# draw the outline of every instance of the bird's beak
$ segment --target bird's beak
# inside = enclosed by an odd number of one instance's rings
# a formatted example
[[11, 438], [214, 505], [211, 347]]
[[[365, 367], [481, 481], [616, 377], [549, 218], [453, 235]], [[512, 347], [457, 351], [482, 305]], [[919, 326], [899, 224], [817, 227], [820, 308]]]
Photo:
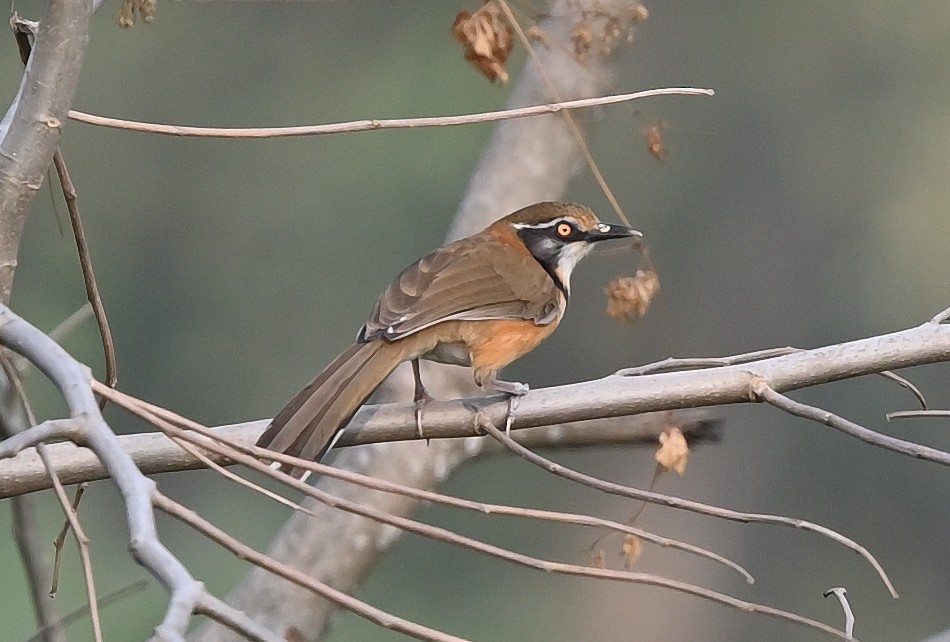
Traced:
[[587, 233], [587, 238], [588, 242], [593, 243], [605, 240], [625, 238], [642, 238], [642, 233], [631, 228], [622, 225], [601, 223], [594, 229]]

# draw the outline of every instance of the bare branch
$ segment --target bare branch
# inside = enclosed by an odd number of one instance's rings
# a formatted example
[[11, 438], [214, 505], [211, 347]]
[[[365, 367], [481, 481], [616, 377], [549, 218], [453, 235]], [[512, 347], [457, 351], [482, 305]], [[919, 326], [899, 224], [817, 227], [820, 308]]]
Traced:
[[930, 323], [937, 324], [945, 323], [946, 321], [950, 320], [950, 306], [933, 317], [930, 321]]
[[[650, 416], [570, 423], [514, 430], [515, 440], [534, 449], [587, 447], [603, 445], [654, 446], [665, 426]], [[159, 473], [198, 469], [207, 466], [160, 433], [138, 433], [118, 436], [119, 442], [143, 473], [150, 475]], [[36, 452], [27, 448], [14, 458], [0, 462], [0, 499], [47, 489], [52, 486]], [[104, 479], [109, 476], [96, 456], [87, 449], [68, 442], [46, 446], [52, 461], [65, 485]], [[209, 429], [229, 442], [253, 446], [266, 426], [268, 419], [217, 427]], [[681, 428], [689, 440], [717, 440], [716, 423], [699, 421], [684, 424]], [[505, 451], [492, 440], [480, 436], [466, 438], [465, 449], [473, 456], [492, 455]], [[232, 465], [228, 461], [210, 452], [207, 457], [219, 465]], [[338, 446], [353, 446], [344, 433]], [[458, 428], [459, 436], [469, 429]]]
[[[54, 549], [54, 556], [52, 574], [50, 583], [49, 596], [54, 597], [58, 591], [59, 577], [61, 565], [61, 557], [67, 535], [70, 529], [70, 520], [66, 519], [62, 528], [53, 543]], [[71, 506], [73, 514], [78, 510], [79, 504], [87, 486], [87, 483], [80, 483], [76, 488]], [[44, 444], [43, 449], [47, 449]]]
[[[40, 331], [14, 314], [5, 305], [0, 305], [0, 343], [27, 358], [56, 385], [65, 400], [72, 419], [40, 424], [0, 442], [0, 459], [12, 456], [23, 448], [52, 439], [70, 438], [89, 447], [101, 461], [124, 497], [130, 537], [130, 551], [134, 559], [160, 581], [170, 594], [168, 609], [162, 622], [155, 630], [155, 638], [166, 642], [184, 641], [184, 634], [193, 614], [208, 602], [205, 588], [159, 540], [152, 508], [152, 493], [156, 491], [154, 482], [142, 475], [102, 417], [90, 386], [92, 379], [89, 369], [74, 360], [59, 346]], [[227, 609], [230, 623], [250, 623], [250, 618], [230, 607], [222, 607]], [[256, 625], [243, 631], [249, 635], [262, 628]], [[73, 522], [74, 533], [79, 534], [78, 523]], [[257, 639], [280, 640], [275, 636], [263, 637]]]
[[[522, 398], [513, 429], [554, 425], [610, 417], [623, 417], [638, 413], [749, 401], [749, 388], [753, 375], [767, 378], [771, 389], [779, 392], [921, 363], [950, 360], [950, 325], [926, 324], [900, 332], [716, 369], [645, 375], [630, 383], [627, 377], [615, 376], [584, 383], [533, 390]], [[341, 446], [416, 439], [414, 407], [411, 403], [364, 407], [351, 422], [340, 441]], [[147, 434], [119, 438], [147, 473], [201, 467], [199, 462], [181, 454], [181, 450], [159, 435]], [[433, 402], [426, 409], [426, 435], [435, 438], [473, 436], [473, 409], [455, 401]], [[26, 452], [14, 460], [0, 464], [0, 497], [16, 495], [49, 487], [36, 455]], [[50, 452], [66, 484], [102, 478], [104, 473], [93, 455], [66, 444], [51, 446]], [[75, 438], [75, 424], [54, 421], [33, 437], [18, 437], [6, 446], [18, 452], [40, 441]], [[229, 438], [252, 443], [268, 422], [262, 421], [217, 428]], [[481, 405], [496, 422], [504, 417], [506, 404], [483, 398], [468, 405]], [[634, 436], [634, 441], [655, 438], [655, 431], [645, 437]]]
[[[425, 640], [458, 640], [456, 638], [385, 613], [318, 582], [252, 549], [211, 524], [193, 512], [157, 493], [156, 507], [190, 525], [241, 558], [250, 560], [256, 565], [306, 588], [379, 625]], [[687, 583], [650, 574], [588, 567], [539, 559], [471, 539], [476, 544], [473, 548], [517, 564], [546, 572], [652, 585], [692, 595], [748, 612], [759, 613], [816, 629], [837, 637], [843, 637], [840, 631], [822, 623], [775, 608], [749, 602]], [[321, 492], [283, 473], [273, 471], [275, 476], [294, 488], [318, 496]], [[450, 532], [434, 527], [426, 527], [434, 531]], [[339, 502], [335, 507], [344, 508]]]
[[[793, 347], [781, 347], [756, 351], [723, 357], [697, 358], [679, 358], [671, 357], [661, 361], [637, 367], [621, 369], [614, 374], [620, 376], [638, 376], [691, 368], [708, 368], [729, 366], [757, 361], [773, 357], [805, 352], [804, 349]], [[896, 383], [912, 393], [925, 410], [927, 407], [927, 402], [921, 391], [907, 379], [889, 370], [884, 370], [876, 373]]]
[[912, 411], [898, 411], [887, 413], [886, 416], [887, 420], [909, 418], [934, 417], [939, 417], [943, 418], [950, 417], [950, 410], [914, 410]]
[[[148, 584], [148, 580], [142, 579], [97, 598], [97, 602], [100, 608], [104, 608], [145, 588]], [[89, 605], [87, 604], [68, 613], [53, 623], [53, 626], [64, 627], [81, 618], [89, 613]], [[25, 642], [40, 642], [48, 633], [51, 627], [45, 627], [36, 631], [31, 637], [23, 641]]]
[[891, 451], [947, 466], [950, 466], [950, 453], [926, 446], [903, 440], [876, 432], [822, 409], [795, 401], [775, 391], [759, 378], [753, 378], [749, 388], [756, 397], [790, 414], [827, 425], [869, 444], [884, 448]]
[[17, 94], [0, 123], [0, 303], [6, 304], [9, 300], [21, 238], [29, 207], [55, 151], [77, 83], [87, 40], [92, 3], [88, 0], [51, 0], [47, 14], [40, 24], [36, 37], [34, 50], [28, 61]]
[[[289, 485], [325, 504], [362, 515], [401, 528], [486, 552], [480, 544], [446, 531], [438, 535], [429, 527], [416, 521], [365, 510], [358, 505], [335, 498], [275, 470], [259, 461], [261, 459], [284, 463], [321, 475], [350, 482], [368, 488], [487, 514], [509, 515], [549, 521], [599, 527], [635, 535], [650, 543], [685, 551], [719, 562], [737, 571], [751, 584], [755, 581], [746, 570], [734, 562], [707, 550], [668, 538], [658, 536], [641, 529], [590, 516], [538, 510], [464, 500], [363, 475], [317, 462], [313, 462], [226, 439], [216, 432], [189, 419], [139, 400], [118, 391], [110, 390], [106, 393], [117, 405], [125, 408], [153, 424], [178, 443], [186, 442], [213, 452], [233, 462], [241, 464]], [[264, 489], [257, 489], [269, 496], [273, 495]], [[193, 431], [197, 436], [185, 431]]]
[[[36, 500], [30, 497], [16, 497], [12, 504], [13, 537], [21, 560], [31, 594], [35, 620], [42, 631], [45, 642], [66, 642], [65, 632], [62, 626], [57, 623], [59, 619], [57, 609], [44, 589], [50, 570], [47, 553], [39, 538]], [[0, 437], [5, 438], [27, 429], [35, 420], [29, 406], [18, 374], [4, 351], [0, 352]], [[43, 466], [43, 476], [49, 479], [51, 473]]]
[[[54, 490], [68, 522], [79, 552], [85, 585], [94, 639], [97, 642], [103, 642], [101, 622], [94, 579], [94, 573], [89, 552], [89, 540], [81, 526], [77, 514], [57, 476], [52, 477]], [[45, 446], [41, 444], [37, 447], [41, 457], [45, 458]]]
[[844, 630], [846, 638], [850, 640], [853, 639], [853, 629], [855, 621], [854, 615], [847, 597], [845, 588], [841, 587], [837, 587], [825, 591], [822, 595], [826, 598], [833, 594], [837, 598], [842, 609], [845, 615], [845, 628]]
[[274, 138], [333, 134], [380, 130], [464, 125], [522, 118], [565, 111], [613, 104], [657, 96], [678, 95], [692, 95], [711, 96], [715, 93], [712, 89], [690, 88], [660, 88], [610, 96], [564, 101], [539, 105], [465, 115], [391, 119], [371, 119], [329, 124], [262, 128], [216, 128], [160, 124], [111, 118], [70, 110], [69, 118], [86, 124], [138, 132], [185, 137], [239, 138]]
[[804, 520], [774, 515], [743, 512], [714, 506], [703, 503], [630, 487], [600, 479], [568, 468], [543, 457], [517, 444], [502, 431], [496, 428], [493, 421], [486, 415], [481, 414], [476, 417], [477, 425], [507, 448], [527, 461], [556, 475], [602, 492], [669, 507], [744, 523], [757, 523], [788, 526], [817, 533], [842, 545], [859, 554], [872, 566], [895, 599], [898, 595], [886, 573], [874, 556], [858, 543], [826, 527]]
[[195, 529], [242, 559], [246, 559], [276, 575], [313, 592], [318, 595], [367, 619], [382, 627], [409, 635], [418, 639], [436, 642], [465, 642], [464, 639], [441, 632], [392, 615], [354, 598], [328, 585], [318, 581], [251, 548], [201, 517], [196, 513], [156, 491], [154, 495], [154, 502], [156, 507]]
[[[114, 388], [117, 382], [117, 364], [114, 343], [94, 272], [88, 245], [77, 204], [77, 193], [68, 171], [61, 150], [57, 149], [52, 158], [59, 178], [66, 203], [79, 257], [87, 299], [93, 310], [103, 349], [104, 367], [104, 380], [108, 386]], [[105, 404], [101, 401], [100, 408]]]

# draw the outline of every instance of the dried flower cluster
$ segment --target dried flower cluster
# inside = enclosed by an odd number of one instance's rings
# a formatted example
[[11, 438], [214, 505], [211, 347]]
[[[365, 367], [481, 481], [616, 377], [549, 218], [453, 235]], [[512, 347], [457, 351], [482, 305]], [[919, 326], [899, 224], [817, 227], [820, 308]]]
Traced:
[[632, 41], [635, 26], [648, 18], [650, 14], [644, 5], [628, 6], [614, 13], [599, 3], [591, 10], [582, 12], [581, 20], [574, 26], [569, 36], [572, 43], [577, 60], [582, 61], [592, 54], [603, 56], [607, 56], [618, 43]]
[[465, 47], [465, 58], [493, 83], [496, 79], [507, 83], [509, 76], [504, 66], [513, 46], [513, 36], [511, 28], [505, 19], [499, 6], [494, 0], [487, 0], [474, 14], [462, 9], [458, 14], [451, 28], [452, 37]]
[[654, 297], [660, 288], [658, 277], [656, 271], [639, 269], [633, 277], [618, 277], [611, 281], [605, 290], [608, 299], [607, 306], [607, 315], [612, 318], [633, 321], [640, 319], [646, 314]]
[[666, 470], [675, 470], [681, 477], [685, 472], [689, 451], [687, 442], [683, 434], [678, 427], [673, 426], [659, 436], [660, 446], [655, 454], [656, 462]]
[[621, 550], [624, 561], [624, 567], [628, 570], [632, 569], [642, 553], [643, 546], [641, 540], [633, 534], [627, 534], [624, 538]]
[[151, 23], [154, 18], [156, 7], [156, 0], [122, 0], [116, 15], [115, 20], [120, 27], [127, 28], [134, 26], [136, 13], [146, 23]]

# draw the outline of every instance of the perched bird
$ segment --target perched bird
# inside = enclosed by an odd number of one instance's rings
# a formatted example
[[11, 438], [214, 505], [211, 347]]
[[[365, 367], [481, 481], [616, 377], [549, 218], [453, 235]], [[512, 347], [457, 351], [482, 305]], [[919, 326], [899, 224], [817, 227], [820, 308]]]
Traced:
[[486, 390], [521, 396], [529, 389], [523, 384], [497, 380], [500, 369], [533, 349], [553, 332], [563, 315], [570, 293], [570, 276], [575, 266], [598, 241], [641, 236], [637, 231], [624, 226], [602, 223], [588, 207], [569, 203], [543, 202], [525, 207], [501, 219], [476, 234], [441, 247], [406, 268], [381, 294], [366, 324], [360, 330], [355, 341], [277, 414], [256, 444], [273, 450], [309, 460], [320, 460], [361, 405], [400, 363], [411, 360], [416, 384], [417, 425], [421, 406], [428, 398], [419, 373], [419, 359], [472, 367], [476, 385]]

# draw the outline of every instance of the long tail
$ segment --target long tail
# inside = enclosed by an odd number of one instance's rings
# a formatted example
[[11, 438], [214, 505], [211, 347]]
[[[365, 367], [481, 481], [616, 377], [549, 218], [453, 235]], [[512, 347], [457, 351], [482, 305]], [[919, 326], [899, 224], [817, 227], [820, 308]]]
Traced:
[[321, 459], [340, 432], [359, 408], [403, 359], [401, 346], [380, 340], [363, 343], [356, 343], [343, 352], [279, 412], [257, 442], [259, 446], [312, 461]]

